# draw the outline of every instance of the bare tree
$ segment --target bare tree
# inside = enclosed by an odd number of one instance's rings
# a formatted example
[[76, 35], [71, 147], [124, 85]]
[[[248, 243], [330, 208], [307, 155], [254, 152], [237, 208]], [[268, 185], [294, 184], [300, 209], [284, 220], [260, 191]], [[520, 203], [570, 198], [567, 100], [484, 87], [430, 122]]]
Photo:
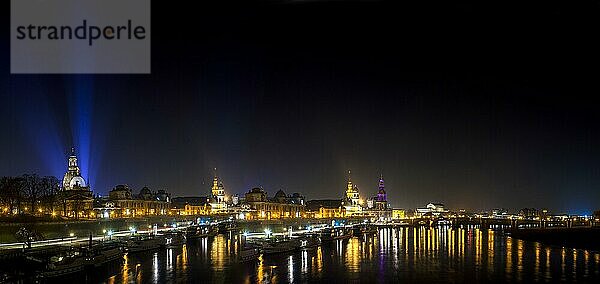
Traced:
[[46, 210], [48, 212], [52, 213], [59, 200], [58, 201], [59, 185], [59, 181], [56, 177], [52, 176], [48, 176], [41, 179], [43, 190], [43, 194], [41, 199], [42, 203]]
[[23, 180], [21, 191], [24, 198], [30, 206], [31, 213], [35, 215], [36, 206], [39, 201], [43, 195], [44, 187], [39, 178], [36, 174], [30, 175], [26, 174], [22, 176]]
[[14, 177], [5, 177], [0, 178], [0, 202], [2, 207], [6, 208], [7, 213], [12, 213], [15, 209], [20, 210], [20, 205], [22, 198], [20, 192], [22, 185], [22, 179]]

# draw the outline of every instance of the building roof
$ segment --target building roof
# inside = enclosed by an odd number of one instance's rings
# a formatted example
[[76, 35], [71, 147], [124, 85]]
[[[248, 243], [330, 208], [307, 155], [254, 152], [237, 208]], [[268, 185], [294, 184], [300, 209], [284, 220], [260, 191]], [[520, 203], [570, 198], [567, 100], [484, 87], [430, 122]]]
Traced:
[[275, 195], [275, 198], [283, 198], [287, 197], [284, 191], [280, 189]]
[[121, 185], [117, 185], [110, 191], [130, 191], [129, 187], [128, 186], [124, 184], [119, 184]]
[[173, 204], [179, 207], [183, 207], [186, 203], [187, 204], [195, 206], [199, 206], [208, 205], [209, 203], [210, 198], [205, 196], [190, 196], [186, 197], [176, 197], [171, 200]]
[[322, 207], [325, 208], [333, 209], [334, 208], [338, 208], [342, 206], [342, 200], [340, 199], [324, 199], [320, 200], [311, 200], [306, 203], [306, 209], [309, 210], [317, 210]]
[[250, 193], [265, 193], [265, 192], [262, 188], [258, 187], [254, 187], [256, 188], [252, 188], [249, 192]]

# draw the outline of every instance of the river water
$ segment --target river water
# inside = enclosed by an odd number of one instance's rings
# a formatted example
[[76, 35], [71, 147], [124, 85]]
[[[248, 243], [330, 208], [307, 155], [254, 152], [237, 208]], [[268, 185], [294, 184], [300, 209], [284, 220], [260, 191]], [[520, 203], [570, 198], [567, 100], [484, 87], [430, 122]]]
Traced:
[[312, 250], [272, 256], [263, 256], [254, 262], [240, 264], [235, 261], [235, 252], [239, 245], [239, 237], [220, 235], [214, 238], [200, 239], [174, 249], [163, 249], [159, 251], [125, 256], [124, 263], [108, 271], [97, 271], [88, 276], [88, 282], [127, 283], [294, 283], [319, 282], [339, 283], [444, 282], [591, 282], [600, 283], [600, 253], [591, 251], [549, 246], [540, 243], [523, 241], [504, 236], [501, 232], [474, 228], [458, 229], [447, 227], [432, 228], [415, 228], [381, 229], [377, 235], [357, 237], [324, 245]]

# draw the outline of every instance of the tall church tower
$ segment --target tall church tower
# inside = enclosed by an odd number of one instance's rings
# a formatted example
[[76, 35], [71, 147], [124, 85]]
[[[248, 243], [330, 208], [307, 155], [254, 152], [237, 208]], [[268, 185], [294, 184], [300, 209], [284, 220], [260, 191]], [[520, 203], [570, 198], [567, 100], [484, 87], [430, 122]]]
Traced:
[[377, 197], [375, 201], [376, 209], [379, 210], [385, 210], [388, 208], [387, 199], [387, 195], [385, 190], [385, 186], [383, 176], [380, 176], [379, 182], [378, 185], [378, 190]]
[[215, 170], [215, 174], [213, 180], [213, 184], [211, 190], [211, 212], [218, 213], [226, 211], [227, 207], [224, 188], [223, 183], [219, 179], [216, 173], [216, 167]]
[[387, 202], [387, 195], [385, 190], [385, 186], [383, 176], [380, 176], [378, 187], [377, 201], [383, 202]]
[[351, 180], [351, 173], [352, 172], [348, 171], [348, 180], [345, 199], [344, 202], [344, 206], [346, 209], [346, 214], [350, 216], [362, 212], [362, 207], [360, 203], [360, 199], [359, 192], [357, 185], [353, 184]]

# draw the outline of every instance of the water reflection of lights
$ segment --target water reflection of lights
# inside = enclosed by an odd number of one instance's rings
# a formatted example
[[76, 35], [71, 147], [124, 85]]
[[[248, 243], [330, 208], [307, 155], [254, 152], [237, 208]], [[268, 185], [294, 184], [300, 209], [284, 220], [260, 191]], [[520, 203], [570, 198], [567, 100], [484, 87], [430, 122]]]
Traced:
[[492, 271], [495, 266], [494, 267], [495, 253], [495, 236], [494, 231], [490, 230], [487, 230], [488, 236], [487, 250], [488, 264], [488, 271]]
[[317, 272], [321, 273], [323, 268], [323, 257], [322, 248], [320, 247], [318, 247], [317, 252], [316, 262], [317, 264]]
[[223, 235], [218, 235], [220, 236], [215, 237], [212, 243], [211, 250], [210, 258], [212, 261], [212, 268], [217, 271], [221, 271], [225, 268], [227, 260], [227, 250], [228, 242]]
[[188, 259], [188, 253], [187, 246], [185, 243], [182, 247], [181, 259], [180, 263], [178, 260], [177, 266], [181, 265], [182, 269], [181, 269], [184, 273], [187, 269]]
[[340, 257], [342, 257], [343, 247], [343, 240], [335, 240], [336, 248], [336, 250], [338, 257], [342, 258]]
[[566, 249], [563, 247], [561, 251], [561, 274], [563, 278], [562, 278], [564, 281], [565, 274], [566, 262], [565, 264], [566, 253]]
[[200, 239], [201, 245], [202, 255], [204, 259], [207, 259], [208, 257], [208, 238], [202, 238]]
[[512, 243], [513, 241], [511, 237], [507, 237], [506, 240], [506, 271], [508, 275], [512, 275]]
[[171, 273], [173, 269], [173, 250], [174, 249], [170, 248], [168, 249], [167, 250], [166, 265], [166, 269], [168, 273]]
[[539, 281], [538, 274], [539, 276], [540, 270], [540, 257], [541, 245], [538, 241], [534, 244], [535, 248], [535, 261], [534, 274], [536, 278], [536, 279], [534, 280]]
[[550, 279], [551, 276], [550, 271], [550, 255], [551, 251], [549, 247], [547, 247], [546, 250], [546, 254], [545, 271], [546, 271], [545, 276], [546, 279]]
[[[364, 279], [362, 275], [366, 271], [378, 279], [389, 281], [408, 269], [418, 277], [430, 271], [448, 270], [460, 273], [476, 282], [486, 279], [502, 282], [551, 282], [555, 279], [574, 282], [588, 279], [600, 274], [600, 254], [591, 251], [555, 248], [538, 243], [525, 241], [504, 236], [501, 232], [473, 227], [466, 228], [434, 227], [430, 228], [381, 228], [377, 234], [362, 235], [346, 240], [336, 240], [333, 245], [281, 256], [282, 266], [271, 266], [260, 257], [251, 268], [237, 278], [246, 283], [259, 282], [303, 282], [318, 281], [328, 277], [331, 269], [340, 268], [344, 280]], [[183, 245], [182, 248], [162, 250], [160, 260], [157, 253], [147, 255], [141, 266], [130, 256], [124, 255], [124, 264], [120, 273], [103, 281], [107, 283], [158, 282], [188, 273], [182, 272], [187, 267], [189, 245]], [[195, 263], [207, 270], [214, 276], [230, 278], [217, 271], [232, 271], [231, 255], [240, 245], [236, 240], [218, 236], [213, 239], [201, 239], [191, 252], [189, 256], [193, 262], [197, 258], [203, 261]], [[202, 244], [208, 247], [208, 258], [202, 258]], [[439, 267], [440, 260], [447, 264], [443, 267]], [[476, 271], [469, 271], [473, 266]]]
[[301, 254], [301, 270], [302, 274], [304, 274], [308, 272], [308, 252], [305, 250], [303, 250]]
[[158, 253], [155, 252], [153, 255], [152, 268], [153, 273], [153, 277], [154, 283], [157, 283], [158, 281], [159, 268], [158, 267]]
[[265, 281], [264, 276], [264, 262], [263, 255], [260, 255], [258, 259], [257, 274], [257, 278], [258, 282], [262, 283]]
[[137, 283], [141, 283], [143, 278], [142, 279], [143, 272], [142, 274], [141, 264], [137, 263], [139, 264], [136, 264], [136, 279]]
[[293, 257], [291, 254], [288, 258], [288, 275], [289, 281], [290, 283], [294, 282], [294, 266]]
[[[589, 251], [585, 250], [584, 253], [584, 263], [588, 264], [589, 262]], [[589, 274], [589, 265], [585, 265], [585, 270], [584, 272], [586, 276]]]
[[123, 283], [127, 283], [128, 281], [129, 265], [129, 261], [128, 254], [126, 253], [123, 258], [124, 260], [122, 268], [122, 281]]
[[578, 254], [576, 249], [571, 250], [573, 251], [573, 276], [576, 280], [577, 270], [577, 258]]
[[348, 242], [346, 252], [346, 256], [345, 260], [346, 266], [349, 272], [360, 272], [360, 268], [361, 254], [360, 244], [359, 240], [355, 238], [351, 238]]
[[522, 281], [523, 265], [523, 251], [524, 241], [520, 239], [518, 240], [517, 241], [517, 281], [520, 282]]

